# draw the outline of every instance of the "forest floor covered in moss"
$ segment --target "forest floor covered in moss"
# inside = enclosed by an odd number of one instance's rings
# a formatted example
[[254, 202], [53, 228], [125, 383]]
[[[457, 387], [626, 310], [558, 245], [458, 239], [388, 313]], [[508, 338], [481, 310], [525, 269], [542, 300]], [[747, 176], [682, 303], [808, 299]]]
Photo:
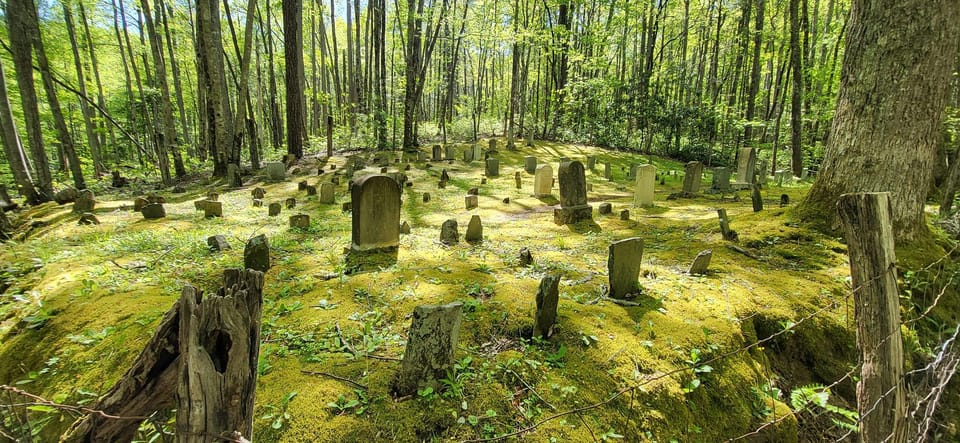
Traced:
[[[803, 198], [809, 182], [771, 183], [762, 190], [766, 210], [753, 213], [748, 192], [665, 200], [682, 185], [683, 165], [673, 161], [576, 145], [542, 143], [500, 153], [500, 174], [481, 185], [483, 162], [414, 162], [407, 175], [414, 186], [404, 188], [401, 216], [413, 229], [401, 238], [396, 262], [350, 274], [343, 250], [350, 246], [351, 214], [340, 209], [349, 198], [346, 179], [337, 187], [336, 204], [326, 206], [297, 188], [301, 179], [318, 186], [349, 163], [343, 154], [327, 159], [306, 158], [297, 167], [303, 174], [275, 184], [262, 175], [245, 176], [242, 189], [200, 178], [182, 194], [154, 191], [166, 198], [166, 219], [146, 220], [132, 209], [134, 197], [155, 192], [127, 189], [97, 197], [98, 226], [80, 226], [69, 205], [44, 204], [17, 216], [34, 226], [25, 240], [9, 242], [0, 251], [5, 290], [0, 297], [0, 381], [63, 403], [92, 405], [129, 367], [186, 283], [214, 292], [223, 269], [242, 266], [244, 241], [262, 233], [269, 238], [273, 266], [267, 275], [253, 441], [470, 441], [513, 434], [536, 441], [601, 441], [713, 442], [733, 440], [778, 442], [832, 440], [846, 434], [855, 400], [855, 326], [846, 249], [840, 240], [803, 228], [779, 204], [783, 193], [794, 203]], [[415, 305], [464, 302], [457, 362], [440, 389], [397, 400], [389, 395]], [[586, 173], [594, 222], [562, 227], [552, 223], [555, 199], [532, 197], [533, 175], [522, 171], [525, 154], [556, 166], [560, 157], [597, 156], [597, 169]], [[629, 237], [643, 238], [642, 294], [628, 307], [606, 299], [608, 244]], [[530, 340], [538, 281], [550, 272], [561, 275], [557, 333], [549, 339]], [[659, 172], [678, 171], [656, 187], [656, 206], [635, 209], [628, 165], [652, 162]], [[457, 219], [462, 233], [474, 213], [482, 217], [484, 241], [447, 246], [439, 242], [440, 226], [446, 219]], [[54, 439], [75, 418], [66, 412], [27, 411], [42, 440]], [[298, 205], [275, 218], [251, 204], [251, 190], [258, 185], [266, 190], [265, 204], [295, 196]], [[205, 219], [192, 202], [216, 191], [224, 207], [222, 218]], [[709, 274], [700, 277], [685, 273], [694, 257], [706, 248], [714, 252]], [[715, 209], [725, 208], [740, 239], [733, 243], [722, 240]], [[233, 249], [216, 253], [207, 248], [206, 237], [225, 234]], [[828, 393], [830, 409], [790, 394]], [[301, 213], [311, 216], [309, 229], [289, 228], [288, 216]], [[464, 194], [479, 186], [479, 209], [464, 210]], [[519, 266], [518, 251], [525, 246], [533, 253], [533, 266]], [[918, 265], [938, 259], [936, 247], [913, 258]], [[603, 179], [602, 163], [613, 162], [613, 181]], [[445, 190], [436, 186], [442, 169], [452, 176]], [[597, 215], [601, 202], [613, 203], [613, 215]], [[380, 170], [373, 160], [356, 176]], [[144, 425], [144, 440], [157, 432], [153, 425]], [[515, 188], [514, 171], [522, 174], [522, 189]], [[630, 209], [630, 220], [620, 220], [620, 209]], [[172, 429], [167, 417], [156, 420]], [[388, 167], [402, 172], [403, 162]]]

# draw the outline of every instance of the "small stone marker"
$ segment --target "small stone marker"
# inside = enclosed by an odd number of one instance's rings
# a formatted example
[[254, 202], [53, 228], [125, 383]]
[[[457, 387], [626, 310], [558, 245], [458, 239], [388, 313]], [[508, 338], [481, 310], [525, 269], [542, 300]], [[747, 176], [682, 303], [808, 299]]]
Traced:
[[439, 181], [438, 182], [438, 186], [437, 184], [438, 189], [445, 189], [446, 185], [446, 181], [442, 180], [441, 180]]
[[611, 165], [609, 162], [605, 162], [607, 163], [604, 163], [604, 178], [608, 180], [612, 180], [611, 169]]
[[524, 156], [524, 170], [528, 173], [535, 173], [537, 169], [537, 158], [533, 156]]
[[428, 193], [423, 193], [422, 199], [423, 203], [426, 203], [430, 201], [431, 199], [431, 195]]
[[438, 391], [441, 386], [440, 380], [444, 380], [453, 366], [461, 322], [461, 315], [463, 303], [459, 301], [444, 305], [425, 305], [417, 306], [414, 311], [400, 372], [394, 386], [395, 394], [401, 396], [414, 395], [421, 386], [428, 386]]
[[401, 235], [402, 234], [410, 234], [411, 232], [411, 228], [408, 222], [404, 221], [405, 222], [402, 222], [399, 229]]
[[609, 285], [609, 296], [618, 299], [630, 298], [639, 293], [638, 279], [643, 250], [643, 239], [635, 237], [614, 242], [610, 245], [608, 259]]
[[502, 200], [502, 203], [506, 204], [510, 204], [510, 199], [511, 198], [507, 197]]
[[268, 215], [271, 216], [276, 216], [280, 215], [282, 205], [278, 202], [274, 202], [269, 204], [268, 209]]
[[93, 192], [87, 188], [79, 192], [74, 202], [72, 211], [76, 213], [84, 213], [93, 211], [96, 201]]
[[158, 219], [166, 217], [164, 206], [159, 203], [150, 203], [145, 206], [141, 209], [141, 213], [145, 219]]
[[522, 181], [521, 172], [516, 170], [515, 175], [515, 184], [517, 189], [521, 189], [522, 187]]
[[341, 208], [342, 212], [351, 212], [352, 210], [352, 202], [344, 202], [343, 204], [342, 202]]
[[285, 205], [287, 209], [292, 209], [296, 207], [296, 199], [292, 197], [285, 199]]
[[215, 235], [207, 238], [207, 244], [209, 248], [213, 251], [219, 251], [230, 250], [231, 248], [224, 235]]
[[487, 178], [485, 177], [483, 178], [481, 178], [481, 185], [485, 185], [487, 182]]
[[453, 245], [459, 243], [458, 225], [456, 221], [457, 220], [449, 219], [442, 223], [441, 229], [440, 238], [441, 243], [448, 245]]
[[78, 192], [75, 188], [69, 187], [57, 192], [54, 196], [54, 200], [56, 203], [61, 205], [67, 203], [74, 202], [78, 196]]
[[477, 160], [484, 158], [484, 155], [483, 151], [481, 147], [478, 143], [474, 143], [472, 146], [473, 154], [474, 159]]
[[752, 184], [751, 194], [752, 204], [754, 212], [759, 212], [763, 210], [763, 202], [760, 190], [759, 184]]
[[134, 201], [134, 211], [139, 212], [141, 211], [143, 207], [150, 203], [149, 202], [146, 198], [141, 197], [137, 197]]
[[244, 257], [244, 267], [248, 269], [253, 269], [265, 273], [270, 269], [269, 243], [265, 235], [261, 234], [248, 240], [245, 246], [243, 255]]
[[704, 250], [699, 253], [694, 260], [689, 269], [688, 273], [692, 275], [701, 275], [706, 274], [712, 257], [712, 250]]
[[532, 255], [530, 251], [527, 247], [522, 247], [519, 252], [519, 262], [520, 266], [526, 267], [531, 265], [533, 261]]
[[78, 225], [99, 225], [100, 223], [99, 219], [92, 213], [87, 212], [82, 214], [78, 221]]
[[222, 217], [222, 202], [217, 201], [213, 201], [207, 200], [204, 205], [204, 217], [207, 218], [218, 217]]
[[686, 194], [697, 194], [700, 189], [703, 168], [702, 163], [696, 161], [691, 161], [686, 164], [682, 191]]
[[740, 148], [737, 169], [737, 180], [738, 184], [743, 184], [750, 185], [754, 183], [756, 163], [756, 150], [753, 148], [746, 147], [744, 148]]
[[474, 243], [479, 242], [483, 240], [483, 229], [481, 220], [479, 215], [473, 215], [468, 225], [467, 230], [465, 234], [465, 240], [470, 243]]
[[440, 181], [446, 182], [450, 180], [450, 177], [446, 169], [443, 169], [440, 176]]
[[601, 215], [607, 215], [612, 213], [612, 204], [608, 202], [604, 202], [606, 203], [601, 203], [598, 208], [598, 213]]
[[331, 183], [321, 183], [320, 189], [319, 202], [323, 204], [333, 204], [335, 201], [335, 194], [334, 196], [335, 186]]
[[[485, 172], [487, 177], [495, 177], [499, 175], [499, 160], [496, 158], [488, 158], [486, 161], [486, 168]], [[494, 143], [496, 142], [492, 141]]]
[[400, 209], [401, 203], [401, 189], [395, 180], [385, 175], [370, 175], [357, 180], [352, 190], [352, 238], [351, 249], [355, 251], [386, 251], [395, 250], [399, 244]]
[[434, 145], [432, 148], [432, 154], [431, 161], [442, 161], [442, 149], [441, 145]]
[[479, 195], [479, 188], [475, 187], [471, 188], [470, 188], [467, 193], [469, 195], [475, 195], [475, 196]]
[[115, 170], [111, 172], [112, 176], [112, 187], [117, 188], [123, 187], [128, 185], [128, 179], [123, 177], [119, 171]]
[[728, 192], [732, 190], [730, 184], [730, 178], [731, 174], [729, 169], [724, 167], [713, 168], [713, 176], [710, 191], [721, 192]]
[[576, 161], [561, 162], [558, 175], [559, 179], [560, 208], [554, 210], [554, 222], [559, 225], [574, 224], [581, 221], [592, 219], [592, 207], [587, 204], [585, 172], [582, 164]]
[[497, 141], [498, 140], [490, 138], [488, 142], [488, 152], [491, 153], [496, 153], [497, 151]]
[[465, 209], [469, 210], [478, 207], [478, 196], [476, 195], [468, 195], [466, 196], [465, 197]]
[[305, 190], [308, 185], [308, 182], [304, 180], [305, 181], [302, 181], [298, 182], [298, 191], [302, 191]]
[[724, 240], [731, 241], [736, 241], [738, 237], [737, 232], [729, 228], [729, 219], [727, 215], [726, 209], [720, 208], [717, 209], [722, 237]]
[[305, 190], [308, 196], [312, 196], [317, 195], [317, 190], [316, 186], [310, 185], [308, 185]]
[[625, 221], [630, 220], [630, 213], [628, 209], [624, 209], [620, 211], [620, 220]]
[[654, 190], [656, 175], [656, 169], [654, 165], [641, 165], [637, 167], [635, 196], [634, 201], [634, 206], [650, 206], [654, 204]]
[[789, 203], [789, 195], [785, 194], [781, 194], [780, 199], [780, 207], [784, 207], [788, 205]]
[[559, 299], [559, 287], [560, 275], [548, 275], [541, 280], [536, 297], [536, 312], [533, 333], [533, 337], [549, 338], [553, 334]]
[[380, 173], [384, 174], [387, 173], [388, 169], [387, 167], [381, 167], [380, 172]]
[[267, 174], [268, 179], [272, 181], [283, 181], [286, 177], [286, 165], [282, 162], [267, 162], [265, 165], [265, 170]]
[[261, 199], [253, 199], [252, 203], [253, 207], [262, 207], [263, 205], [263, 200]]
[[305, 229], [309, 228], [310, 224], [309, 215], [303, 214], [297, 214], [289, 217], [289, 223], [291, 228], [298, 228]]
[[546, 197], [552, 195], [553, 172], [552, 167], [548, 164], [544, 164], [536, 167], [534, 181], [534, 193], [535, 197]]
[[265, 191], [264, 189], [260, 187], [255, 187], [251, 192], [252, 197], [255, 199], [260, 199], [262, 200], [265, 196]]

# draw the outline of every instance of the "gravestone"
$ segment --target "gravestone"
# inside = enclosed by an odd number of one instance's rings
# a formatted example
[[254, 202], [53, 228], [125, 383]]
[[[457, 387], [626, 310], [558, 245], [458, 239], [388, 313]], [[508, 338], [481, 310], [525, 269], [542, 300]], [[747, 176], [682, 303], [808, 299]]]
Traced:
[[598, 213], [601, 215], [607, 215], [612, 213], [612, 204], [608, 202], [604, 202], [606, 203], [601, 203], [598, 208]]
[[453, 367], [461, 322], [462, 302], [457, 301], [446, 305], [425, 305], [417, 306], [414, 311], [400, 372], [394, 384], [394, 392], [400, 396], [413, 395], [422, 387], [430, 387], [435, 391], [439, 391], [442, 380], [448, 377], [448, 373]]
[[713, 168], [713, 175], [711, 185], [711, 191], [724, 193], [732, 190], [730, 183], [730, 178], [731, 174], [729, 169], [724, 167]]
[[231, 247], [227, 241], [226, 237], [222, 235], [215, 235], [207, 238], [207, 244], [209, 248], [213, 251], [219, 251], [230, 250]]
[[533, 337], [549, 338], [554, 333], [554, 325], [556, 320], [559, 297], [559, 287], [560, 275], [547, 275], [541, 280], [536, 297], [536, 312], [533, 333]]
[[775, 177], [776, 183], [778, 187], [782, 187], [785, 178], [787, 174], [785, 170], [777, 170], [775, 174]]
[[74, 202], [72, 211], [76, 213], [92, 212], [96, 204], [95, 196], [92, 191], [88, 189], [84, 189], [79, 192]]
[[399, 242], [400, 209], [401, 201], [401, 190], [396, 181], [385, 175], [370, 175], [357, 180], [352, 190], [352, 240], [351, 249], [355, 251], [369, 251], [392, 250], [397, 249]]
[[265, 170], [267, 174], [268, 179], [272, 181], [283, 181], [286, 177], [286, 165], [282, 162], [267, 162], [265, 165]]
[[166, 217], [164, 206], [159, 203], [150, 203], [145, 206], [141, 209], [141, 213], [145, 219], [158, 219]]
[[440, 238], [441, 243], [448, 245], [453, 245], [459, 243], [458, 225], [456, 221], [457, 220], [449, 219], [442, 223], [441, 229]]
[[785, 194], [781, 194], [780, 199], [780, 207], [784, 207], [788, 205], [790, 200], [789, 195]]
[[473, 156], [475, 160], [477, 160], [484, 159], [484, 155], [483, 151], [481, 147], [478, 143], [474, 143], [472, 146]]
[[634, 203], [635, 206], [652, 206], [654, 203], [654, 190], [656, 175], [656, 169], [654, 165], [641, 165], [637, 168], [636, 185]]
[[537, 169], [537, 158], [533, 156], [524, 156], [524, 170], [528, 173], [535, 173]]
[[381, 167], [380, 172], [380, 173], [384, 174], [387, 173], [388, 169], [388, 167]]
[[406, 221], [405, 221], [401, 223], [399, 230], [401, 234], [410, 234], [411, 232], [411, 228], [408, 222]]
[[507, 197], [502, 200], [502, 203], [507, 204], [511, 203], [510, 202], [510, 198], [508, 197]]
[[479, 188], [477, 187], [472, 187], [474, 188], [470, 188], [467, 193], [469, 195], [475, 195], [475, 196], [479, 195]]
[[121, 176], [120, 172], [115, 169], [112, 173], [112, 187], [117, 188], [123, 187], [128, 185], [128, 179]]
[[589, 170], [593, 170], [595, 168], [596, 164], [596, 157], [594, 156], [587, 156], [587, 167]]
[[455, 160], [456, 158], [456, 149], [455, 147], [451, 145], [452, 146], [447, 146], [445, 149], [445, 159], [448, 160]]
[[588, 183], [587, 182], [586, 187], [587, 192], [593, 192], [593, 185], [592, 183]]
[[738, 235], [736, 231], [730, 229], [729, 224], [729, 219], [727, 215], [726, 209], [720, 208], [717, 209], [722, 237], [724, 240], [731, 241], [735, 241], [738, 239]]
[[473, 149], [469, 148], [468, 148], [463, 151], [463, 161], [466, 163], [472, 163], [474, 160], [474, 153]]
[[139, 212], [141, 211], [143, 207], [150, 203], [149, 202], [146, 198], [141, 197], [137, 197], [134, 201], [134, 211]]
[[263, 205], [263, 200], [261, 199], [253, 199], [252, 202], [253, 207], [262, 207]]
[[251, 192], [252, 197], [255, 199], [263, 199], [265, 196], [265, 191], [264, 189], [260, 187], [255, 187]]
[[607, 163], [604, 163], [604, 178], [608, 180], [612, 180], [611, 169], [611, 165], [609, 162], [605, 162]]
[[322, 183], [320, 189], [319, 202], [323, 204], [333, 204], [335, 201], [335, 186], [331, 183]]
[[442, 161], [442, 149], [441, 145], [434, 145], [432, 148], [432, 154], [431, 161]]
[[298, 191], [302, 191], [305, 190], [308, 185], [308, 182], [304, 180], [305, 181], [302, 181], [298, 182]]
[[438, 182], [438, 186], [437, 184], [438, 189], [445, 189], [446, 185], [446, 181], [442, 180], [441, 180], [439, 181]]
[[418, 151], [417, 154], [417, 160], [418, 162], [422, 162], [426, 161], [426, 153], [422, 151]]
[[628, 209], [624, 209], [620, 211], [620, 220], [625, 221], [630, 220], [630, 213]]
[[576, 161], [561, 162], [558, 174], [559, 180], [559, 194], [560, 208], [554, 210], [554, 222], [559, 225], [574, 224], [581, 221], [592, 219], [592, 207], [587, 202], [585, 172], [582, 164]]
[[296, 199], [292, 197], [288, 197], [290, 198], [285, 199], [285, 207], [288, 209], [292, 209], [296, 207]]
[[704, 250], [699, 253], [694, 260], [689, 269], [688, 272], [691, 275], [701, 275], [706, 274], [712, 257], [712, 250]]
[[244, 260], [244, 268], [251, 269], [265, 273], [271, 268], [270, 259], [270, 255], [269, 244], [267, 238], [264, 233], [252, 238], [246, 243], [243, 254]]
[[423, 193], [422, 199], [423, 203], [426, 203], [430, 201], [431, 199], [431, 195], [428, 193]]
[[331, 179], [330, 183], [334, 185], [339, 185], [340, 183], [340, 177], [336, 175], [334, 175]]
[[691, 161], [686, 164], [682, 192], [686, 194], [694, 194], [698, 193], [700, 189], [703, 167], [701, 162], [695, 161]]
[[769, 170], [769, 161], [765, 159], [760, 163], [759, 171], [758, 169], [757, 173], [758, 183], [762, 185], [766, 185], [769, 179], [767, 171]]
[[550, 196], [552, 192], [553, 174], [552, 167], [548, 164], [538, 165], [536, 169], [534, 180], [534, 194], [536, 198]]
[[297, 214], [289, 217], [289, 224], [291, 228], [295, 228], [306, 229], [310, 227], [310, 222], [309, 215], [303, 214]]
[[752, 204], [754, 212], [759, 212], [763, 210], [763, 202], [762, 197], [760, 192], [760, 188], [759, 184], [752, 184], [751, 194]]
[[341, 206], [342, 213], [343, 212], [351, 212], [352, 210], [352, 202], [344, 202]]
[[450, 178], [448, 173], [446, 169], [443, 169], [440, 176], [440, 181], [446, 182], [449, 181]]
[[466, 195], [465, 198], [465, 209], [469, 210], [478, 207], [478, 196], [476, 195]]
[[638, 279], [643, 250], [643, 240], [637, 236], [611, 243], [609, 249], [608, 262], [609, 284], [609, 296], [618, 299], [631, 298], [639, 293]]
[[483, 229], [481, 220], [479, 215], [473, 215], [468, 225], [467, 230], [465, 234], [465, 240], [470, 243], [474, 243], [479, 242], [483, 240]]
[[69, 187], [64, 189], [57, 192], [54, 196], [54, 200], [56, 203], [61, 205], [67, 203], [74, 202], [76, 199], [79, 193], [75, 188]]
[[222, 217], [223, 210], [222, 209], [222, 202], [217, 201], [213, 201], [207, 200], [204, 205], [204, 217], [207, 218], [218, 217]]
[[100, 223], [99, 219], [92, 213], [87, 212], [82, 214], [78, 220], [78, 225], [99, 225]]
[[492, 154], [497, 153], [497, 140], [495, 139], [489, 139], [488, 144], [488, 148], [487, 152]]
[[317, 194], [317, 190], [316, 186], [310, 185], [309, 184], [306, 188], [306, 192], [308, 196], [318, 195]]
[[756, 150], [753, 148], [740, 148], [737, 169], [737, 182], [738, 186], [746, 185], [743, 188], [748, 188], [754, 183], [756, 164]]
[[219, 194], [215, 192], [208, 192], [207, 196], [207, 200], [212, 201], [218, 201], [219, 199]]
[[280, 214], [281, 210], [281, 204], [278, 202], [273, 202], [269, 204], [268, 209], [268, 215], [271, 216], [277, 216]]
[[515, 175], [515, 184], [517, 189], [521, 189], [522, 187], [522, 179], [521, 172], [516, 170]]
[[629, 169], [628, 178], [632, 179], [636, 178], [636, 172], [638, 167], [639, 166], [635, 164], [631, 164]]
[[486, 161], [486, 166], [485, 175], [488, 177], [495, 177], [499, 175], [499, 160], [496, 158], [488, 158]]
[[519, 262], [520, 266], [526, 267], [531, 265], [533, 263], [533, 259], [532, 255], [530, 251], [527, 247], [522, 247], [519, 252]]

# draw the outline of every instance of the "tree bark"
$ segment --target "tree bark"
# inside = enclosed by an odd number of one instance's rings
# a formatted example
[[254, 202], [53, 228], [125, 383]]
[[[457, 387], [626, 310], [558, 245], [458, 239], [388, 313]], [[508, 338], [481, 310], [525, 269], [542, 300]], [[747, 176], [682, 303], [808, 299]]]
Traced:
[[233, 124], [234, 118], [230, 104], [224, 62], [220, 22], [219, 5], [217, 0], [198, 0], [197, 5], [197, 42], [200, 47], [201, 60], [197, 65], [201, 75], [201, 84], [206, 101], [207, 135], [206, 139], [210, 152], [214, 154], [214, 176], [225, 177], [228, 164], [239, 164], [239, 159], [231, 158], [230, 153], [233, 146]]
[[161, 38], [155, 27], [155, 21], [150, 7], [149, 0], [140, 0], [149, 39], [150, 47], [153, 59], [157, 82], [160, 88], [161, 95], [160, 99], [162, 119], [159, 146], [158, 152], [164, 184], [168, 185], [172, 182], [169, 173], [169, 162], [168, 153], [173, 154], [175, 166], [175, 173], [178, 178], [184, 178], [186, 174], [176, 135], [176, 127], [173, 115], [170, 90], [166, 72], [166, 66], [161, 45]]
[[898, 239], [909, 240], [928, 233], [923, 210], [932, 177], [935, 148], [939, 138], [957, 43], [952, 33], [960, 26], [960, 4], [951, 0], [855, 0], [852, 5], [838, 102], [822, 168], [808, 196], [797, 210], [803, 218], [830, 228], [836, 219], [830, 209], [840, 194], [855, 192], [890, 192], [894, 233]]
[[[94, 172], [97, 177], [103, 174], [102, 162], [100, 155], [100, 140], [95, 125], [93, 112], [87, 104], [85, 100], [81, 97], [79, 103], [84, 122], [84, 126], [87, 139], [94, 168]], [[77, 76], [80, 93], [85, 97], [87, 96], [85, 75], [82, 61], [74, 22], [71, 10], [66, 0], [62, 0], [61, 4], [63, 9], [68, 36], [74, 61], [74, 65]]]
[[302, 42], [302, 0], [289, 0], [283, 2], [282, 13], [283, 17], [284, 31], [285, 79], [286, 101], [287, 153], [295, 155], [298, 160], [303, 157], [303, 142], [305, 133], [304, 120], [305, 99], [304, 94], [304, 72]]
[[791, 132], [792, 166], [793, 175], [798, 177], [802, 175], [803, 166], [802, 159], [802, 96], [804, 89], [802, 67], [802, 49], [800, 45], [800, 39], [799, 0], [790, 0], [790, 58], [792, 79], [791, 114]]
[[5, 154], [15, 180], [20, 195], [26, 198], [28, 204], [35, 205], [42, 202], [40, 196], [34, 186], [29, 167], [15, 124], [6, 86], [6, 79], [2, 62], [0, 60], [0, 136], [3, 142]]

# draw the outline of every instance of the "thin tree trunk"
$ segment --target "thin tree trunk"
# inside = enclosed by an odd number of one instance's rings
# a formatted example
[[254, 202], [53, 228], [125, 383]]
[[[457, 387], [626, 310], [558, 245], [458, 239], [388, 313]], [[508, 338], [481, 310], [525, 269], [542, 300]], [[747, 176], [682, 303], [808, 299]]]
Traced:
[[1, 59], [0, 62], [0, 136], [3, 142], [5, 154], [20, 195], [26, 198], [28, 204], [35, 205], [42, 202], [41, 197], [34, 186], [26, 156], [23, 150], [19, 136], [17, 132], [10, 105], [6, 85], [6, 79]]
[[791, 131], [792, 167], [793, 175], [798, 177], [802, 175], [803, 166], [802, 157], [802, 98], [804, 87], [802, 68], [802, 49], [800, 45], [799, 0], [790, 0], [790, 48], [791, 74], [793, 78], [791, 105]]
[[161, 95], [160, 100], [162, 117], [162, 132], [158, 134], [160, 138], [159, 146], [163, 148], [158, 150], [164, 184], [168, 185], [172, 182], [169, 173], [169, 161], [167, 154], [173, 154], [176, 177], [181, 178], [186, 176], [185, 170], [177, 139], [175, 122], [174, 122], [170, 90], [166, 73], [166, 66], [161, 45], [161, 38], [155, 27], [155, 21], [150, 7], [149, 0], [141, 0], [141, 4], [145, 22], [149, 36], [150, 46], [156, 72], [156, 81], [160, 88]]
[[[80, 99], [79, 103], [84, 122], [84, 126], [87, 139], [94, 168], [94, 173], [98, 177], [104, 173], [100, 153], [100, 140], [95, 125], [93, 113], [84, 99]], [[78, 87], [82, 96], [87, 96], [85, 75], [81, 58], [77, 36], [72, 13], [66, 0], [62, 0], [61, 4], [64, 12], [66, 27], [71, 46], [78, 83]]]

